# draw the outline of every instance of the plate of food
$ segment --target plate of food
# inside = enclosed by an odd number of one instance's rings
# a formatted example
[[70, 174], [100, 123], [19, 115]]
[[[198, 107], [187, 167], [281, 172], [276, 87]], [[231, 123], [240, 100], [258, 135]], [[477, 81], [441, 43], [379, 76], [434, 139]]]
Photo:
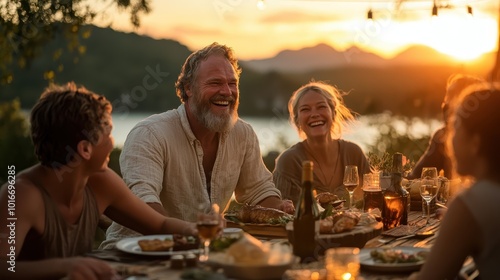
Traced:
[[116, 247], [119, 250], [128, 253], [147, 256], [168, 256], [176, 254], [193, 253], [199, 253], [199, 240], [195, 237], [191, 236], [173, 235], [147, 235], [137, 237], [125, 238], [117, 242]]
[[284, 237], [288, 236], [284, 225], [293, 220], [294, 216], [292, 215], [276, 209], [263, 207], [258, 205], [253, 206], [247, 205], [243, 205], [235, 209], [233, 209], [225, 214], [225, 218], [227, 222], [227, 227], [242, 228], [244, 231], [253, 235], [262, 236]]
[[393, 247], [391, 248], [369, 248], [361, 249], [359, 257], [361, 268], [379, 272], [410, 272], [419, 270], [424, 263], [429, 253], [429, 248], [405, 247]]

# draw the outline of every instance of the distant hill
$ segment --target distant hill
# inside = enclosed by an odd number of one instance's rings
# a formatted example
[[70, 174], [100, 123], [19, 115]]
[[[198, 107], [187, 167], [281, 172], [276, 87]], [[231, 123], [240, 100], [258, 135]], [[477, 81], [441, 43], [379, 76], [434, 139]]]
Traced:
[[[451, 57], [426, 46], [420, 45], [411, 46], [391, 59], [385, 59], [375, 54], [364, 51], [356, 47], [352, 47], [342, 52], [337, 50], [326, 44], [320, 44], [313, 47], [308, 47], [297, 50], [285, 50], [278, 53], [275, 57], [256, 60], [249, 60], [243, 62], [246, 66], [260, 72], [272, 71], [276, 71], [296, 73], [301, 73], [313, 70], [341, 68], [346, 67], [381, 68], [397, 66], [454, 66], [464, 64], [455, 60]], [[494, 54], [488, 54], [487, 57], [492, 57]]]
[[420, 45], [412, 46], [401, 52], [389, 61], [389, 64], [394, 65], [450, 65], [457, 64], [456, 60], [449, 56], [441, 53], [429, 47]]
[[258, 60], [248, 60], [241, 63], [257, 71], [265, 72], [266, 71], [303, 72], [314, 70], [337, 68], [348, 66], [379, 67], [385, 65], [385, 59], [374, 54], [361, 51], [359, 48], [353, 47], [344, 52], [340, 52], [328, 45], [324, 44], [320, 44], [316, 46], [304, 48], [299, 50], [285, 50], [278, 53], [275, 57]]
[[[18, 96], [21, 100], [21, 104], [25, 107], [32, 107], [42, 90], [48, 85], [43, 76], [44, 71], [54, 70], [56, 83], [64, 83], [71, 81], [84, 85], [91, 90], [106, 95], [108, 99], [114, 102], [115, 111], [120, 110], [126, 112], [134, 110], [147, 111], [162, 111], [171, 107], [177, 107], [180, 102], [175, 93], [174, 84], [184, 61], [191, 51], [185, 46], [176, 41], [167, 39], [159, 40], [133, 33], [117, 32], [110, 28], [100, 28], [92, 26], [88, 26], [91, 36], [80, 41], [87, 51], [82, 55], [77, 55], [69, 52], [66, 47], [67, 43], [63, 38], [58, 37], [45, 48], [40, 56], [26, 69], [16, 69], [14, 73], [14, 80], [12, 84], [0, 88], [0, 100], [8, 100]], [[59, 52], [63, 53], [58, 60], [54, 60], [54, 56]], [[62, 71], [57, 70], [61, 67]]]
[[[398, 114], [439, 117], [441, 100], [443, 96], [446, 79], [452, 73], [462, 72], [483, 75], [492, 69], [494, 54], [485, 55], [474, 64], [452, 62], [428, 47], [415, 46], [388, 60], [354, 47], [340, 53], [324, 43], [317, 46], [295, 51], [284, 51], [272, 58], [250, 61], [240, 61], [243, 70], [240, 86], [241, 96], [240, 115], [288, 117], [287, 104], [292, 92], [312, 79], [326, 81], [349, 93], [344, 99], [348, 107], [361, 114], [379, 113], [388, 110]], [[31, 108], [47, 84], [43, 77], [44, 71], [54, 70], [56, 74], [55, 83], [71, 81], [84, 85], [91, 90], [105, 95], [113, 104], [115, 112], [125, 114], [129, 112], [159, 112], [176, 107], [181, 103], [175, 93], [174, 84], [184, 61], [191, 52], [185, 45], [173, 40], [159, 40], [131, 33], [118, 32], [111, 29], [89, 26], [92, 36], [82, 41], [86, 50], [84, 55], [75, 55], [67, 52], [66, 41], [57, 37], [27, 69], [15, 69], [13, 84], [0, 86], [0, 101], [20, 98], [23, 108]], [[59, 59], [53, 60], [59, 52], [63, 52]]]

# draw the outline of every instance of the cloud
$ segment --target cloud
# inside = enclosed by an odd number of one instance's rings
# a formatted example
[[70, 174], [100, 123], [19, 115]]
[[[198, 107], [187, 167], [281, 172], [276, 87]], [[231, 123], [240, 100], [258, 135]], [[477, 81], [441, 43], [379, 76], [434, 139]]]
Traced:
[[336, 21], [342, 20], [349, 17], [347, 16], [340, 16], [337, 14], [332, 13], [326, 14], [310, 13], [297, 10], [287, 10], [278, 12], [265, 16], [260, 19], [260, 23], [267, 24], [288, 24], [311, 23], [318, 23]]

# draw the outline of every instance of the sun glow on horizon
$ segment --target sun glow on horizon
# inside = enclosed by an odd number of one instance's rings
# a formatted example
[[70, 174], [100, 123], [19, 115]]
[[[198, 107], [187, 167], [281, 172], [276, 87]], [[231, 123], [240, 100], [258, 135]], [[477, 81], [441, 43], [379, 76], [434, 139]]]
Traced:
[[485, 53], [494, 51], [496, 48], [498, 33], [496, 21], [491, 18], [475, 18], [470, 16], [462, 17], [444, 15], [443, 17], [433, 18], [431, 24], [433, 40], [427, 42], [427, 45], [441, 52], [449, 55], [459, 61], [467, 61], [475, 59]]
[[[131, 31], [158, 39], [173, 39], [193, 50], [198, 49], [214, 41], [226, 44], [234, 48], [239, 58], [245, 60], [271, 58], [283, 50], [296, 50], [325, 43], [340, 51], [345, 51], [354, 46], [373, 53], [386, 59], [390, 59], [413, 45], [427, 46], [460, 62], [472, 61], [482, 55], [496, 50], [498, 37], [498, 25], [496, 16], [485, 8], [474, 7], [474, 16], [468, 15], [465, 10], [452, 9], [439, 11], [439, 16], [431, 18], [429, 11], [408, 11], [412, 14], [405, 17], [394, 13], [393, 7], [384, 8], [385, 13], [377, 13], [372, 21], [366, 20], [366, 9], [360, 4], [343, 4], [318, 1], [313, 4], [305, 4], [300, 1], [268, 1], [265, 10], [256, 9], [255, 2], [249, 3], [245, 1], [227, 1], [235, 5], [230, 5], [222, 16], [216, 13], [212, 4], [201, 0], [192, 1], [154, 1], [155, 5], [151, 13], [143, 18], [143, 23], [138, 30], [131, 30], [127, 25], [127, 18], [123, 15], [113, 19], [122, 18], [123, 22], [114, 24], [117, 30]], [[345, 13], [333, 13], [345, 9], [349, 8], [349, 16]], [[203, 4], [204, 10], [194, 8]]]
[[351, 29], [353, 40], [339, 44], [332, 41], [328, 43], [346, 50], [351, 46], [357, 46], [365, 50], [370, 51], [388, 59], [396, 55], [403, 50], [413, 45], [427, 46], [458, 61], [470, 61], [476, 59], [482, 55], [496, 50], [498, 34], [496, 19], [483, 15], [473, 16], [441, 13], [438, 17], [409, 21], [399, 21], [391, 19], [379, 20], [352, 21], [345, 26]]

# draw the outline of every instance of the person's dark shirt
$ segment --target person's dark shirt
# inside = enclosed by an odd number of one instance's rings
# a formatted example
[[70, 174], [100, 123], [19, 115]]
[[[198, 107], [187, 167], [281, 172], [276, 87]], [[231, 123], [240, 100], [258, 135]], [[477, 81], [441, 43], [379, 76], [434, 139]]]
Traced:
[[447, 131], [445, 127], [442, 127], [435, 132], [432, 137], [426, 150], [415, 165], [411, 172], [408, 176], [408, 180], [409, 179], [421, 178], [422, 167], [436, 167], [438, 171], [444, 170], [444, 176], [451, 180], [452, 172], [452, 163], [450, 158], [447, 153], [446, 146]]

